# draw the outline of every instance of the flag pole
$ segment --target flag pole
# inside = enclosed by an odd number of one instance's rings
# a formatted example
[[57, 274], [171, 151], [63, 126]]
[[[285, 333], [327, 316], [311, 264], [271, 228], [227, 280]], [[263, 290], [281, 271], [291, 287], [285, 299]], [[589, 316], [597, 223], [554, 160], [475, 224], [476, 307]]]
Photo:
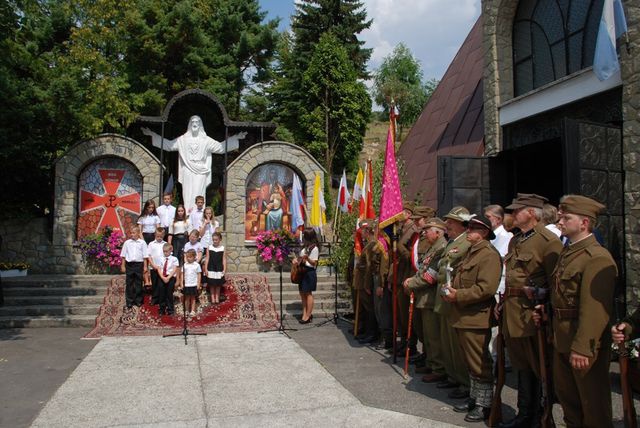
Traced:
[[393, 316], [392, 350], [393, 352], [393, 363], [395, 364], [397, 361], [397, 301], [397, 228], [396, 223], [393, 224], [392, 241], [392, 294]]

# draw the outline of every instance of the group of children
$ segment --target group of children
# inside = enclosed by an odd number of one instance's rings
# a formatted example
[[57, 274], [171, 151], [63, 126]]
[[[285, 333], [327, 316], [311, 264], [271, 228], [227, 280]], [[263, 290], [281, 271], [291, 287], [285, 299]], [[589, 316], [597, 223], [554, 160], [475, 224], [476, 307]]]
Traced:
[[[219, 226], [210, 207], [204, 208], [204, 198], [199, 195], [196, 199], [196, 209], [186, 218], [184, 206], [180, 205], [174, 211], [173, 222], [162, 225], [152, 200], [146, 202], [137, 226], [131, 228], [130, 237], [123, 245], [121, 252], [122, 264], [121, 269], [126, 275], [126, 285], [125, 296], [127, 309], [143, 304], [143, 282], [145, 274], [149, 274], [151, 290], [151, 303], [159, 306], [159, 315], [174, 315], [174, 291], [177, 283], [182, 295], [185, 316], [195, 316], [197, 298], [203, 289], [203, 284], [208, 288], [209, 304], [218, 304], [225, 297], [221, 295], [225, 283], [226, 261], [221, 233], [216, 230]], [[163, 195], [163, 208], [168, 209], [171, 202], [171, 195]], [[188, 242], [183, 238], [188, 234]], [[171, 222], [165, 219], [162, 223]]]

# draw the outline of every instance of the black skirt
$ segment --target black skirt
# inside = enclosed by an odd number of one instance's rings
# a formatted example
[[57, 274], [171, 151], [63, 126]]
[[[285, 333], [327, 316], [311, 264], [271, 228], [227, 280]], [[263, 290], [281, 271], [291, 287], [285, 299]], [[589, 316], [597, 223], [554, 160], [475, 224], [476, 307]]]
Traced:
[[316, 291], [317, 285], [317, 280], [316, 269], [305, 266], [305, 273], [303, 277], [302, 281], [299, 285], [299, 291], [304, 292], [311, 292]]

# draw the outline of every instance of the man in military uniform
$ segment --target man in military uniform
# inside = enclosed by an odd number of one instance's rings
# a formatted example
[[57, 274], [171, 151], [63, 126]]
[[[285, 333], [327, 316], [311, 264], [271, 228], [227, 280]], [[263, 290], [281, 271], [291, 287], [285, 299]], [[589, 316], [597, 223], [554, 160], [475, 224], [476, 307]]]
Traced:
[[[438, 373], [433, 373], [423, 376], [422, 381], [428, 383], [437, 382], [436, 386], [440, 388], [458, 388], [448, 394], [450, 398], [464, 398], [469, 396], [469, 373], [463, 358], [457, 335], [450, 322], [449, 315], [451, 308], [451, 303], [443, 300], [441, 292], [435, 292], [434, 313], [439, 315], [441, 356], [440, 365], [445, 367], [446, 375]], [[469, 220], [471, 216], [466, 208], [457, 206], [451, 209], [449, 213], [444, 216], [447, 233], [449, 240], [438, 265], [438, 274], [437, 281], [439, 289], [445, 286], [454, 276], [459, 263], [463, 260], [471, 245], [466, 238], [466, 228], [464, 222]]]
[[[402, 343], [398, 350], [399, 355], [404, 355], [405, 350], [408, 327], [409, 297], [404, 292], [402, 285], [405, 279], [413, 275], [411, 259], [412, 249], [412, 244], [420, 232], [418, 226], [411, 218], [415, 209], [415, 204], [408, 202], [403, 205], [405, 216], [405, 220], [402, 224], [397, 245], [397, 269], [396, 280], [397, 318], [399, 331], [402, 338]], [[410, 350], [410, 355], [415, 355], [417, 341], [413, 333], [409, 344]], [[390, 283], [392, 283], [393, 269], [389, 269]]]
[[554, 341], [553, 375], [556, 394], [564, 412], [564, 421], [568, 427], [612, 427], [612, 411], [609, 372], [611, 337], [608, 325], [611, 316], [617, 269], [614, 261], [609, 252], [597, 242], [592, 232], [598, 215], [605, 207], [595, 200], [579, 195], [569, 195], [561, 198], [559, 227], [570, 243], [562, 250], [553, 275], [553, 283], [550, 300], [552, 310]]
[[[503, 332], [512, 365], [518, 370], [518, 415], [513, 419], [499, 426], [507, 428], [538, 426], [541, 417], [539, 351], [537, 344], [536, 327], [532, 319], [535, 303], [547, 299], [551, 276], [562, 247], [561, 241], [541, 222], [542, 208], [547, 199], [535, 194], [519, 194], [506, 209], [513, 210], [514, 225], [521, 231], [510, 240], [505, 260], [505, 297], [503, 323]], [[495, 314], [499, 316], [499, 307]]]
[[449, 319], [458, 337], [470, 378], [470, 397], [466, 403], [454, 406], [455, 412], [466, 412], [465, 422], [479, 422], [488, 418], [492, 400], [493, 390], [492, 360], [488, 347], [491, 336], [491, 310], [495, 302], [494, 296], [501, 278], [502, 264], [500, 254], [488, 241], [495, 238], [490, 221], [483, 217], [476, 217], [469, 220], [466, 238], [471, 246], [462, 262], [458, 265], [453, 283], [444, 288], [443, 299], [452, 304]]
[[445, 374], [444, 366], [440, 363], [442, 359], [439, 338], [439, 320], [433, 311], [437, 289], [437, 275], [438, 264], [447, 243], [444, 237], [446, 226], [440, 218], [431, 218], [424, 225], [423, 235], [429, 247], [425, 254], [420, 256], [421, 261], [418, 272], [411, 278], [407, 279], [404, 284], [406, 294], [413, 292], [415, 305], [414, 314], [414, 320], [417, 332], [423, 342], [423, 346], [426, 357], [426, 364], [422, 367], [416, 367], [416, 373], [437, 373], [441, 375]]
[[[365, 281], [372, 284], [372, 288], [373, 310], [377, 326], [385, 342], [385, 347], [392, 348], [392, 323], [390, 311], [390, 294], [385, 283], [388, 271], [388, 253], [387, 249], [378, 238], [378, 229], [373, 221], [370, 228], [367, 232], [367, 241], [364, 250], [367, 265], [365, 275]], [[371, 339], [375, 342], [377, 334]]]
[[377, 328], [375, 324], [375, 315], [373, 309], [373, 296], [372, 298], [373, 286], [372, 277], [367, 275], [367, 251], [371, 251], [372, 224], [374, 220], [367, 220], [361, 223], [359, 232], [361, 236], [364, 247], [360, 255], [356, 257], [355, 267], [354, 272], [353, 287], [357, 295], [356, 302], [358, 306], [358, 330], [356, 338], [359, 342], [364, 343], [372, 342], [377, 333]]

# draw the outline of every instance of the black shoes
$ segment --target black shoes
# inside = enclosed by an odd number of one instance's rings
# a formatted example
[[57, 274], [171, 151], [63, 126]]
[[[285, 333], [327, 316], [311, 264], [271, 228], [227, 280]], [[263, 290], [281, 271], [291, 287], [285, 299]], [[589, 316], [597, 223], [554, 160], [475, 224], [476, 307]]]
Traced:
[[456, 382], [452, 382], [448, 380], [444, 380], [436, 384], [436, 388], [441, 389], [446, 389], [455, 388], [460, 386], [460, 384]]
[[309, 315], [311, 316], [306, 320], [303, 320], [302, 317], [299, 321], [300, 324], [307, 324], [311, 323], [312, 319], [313, 319], [313, 315]]
[[481, 422], [489, 418], [490, 410], [491, 409], [479, 406], [475, 406], [472, 410], [471, 409], [465, 417], [464, 420], [468, 422]]
[[453, 399], [457, 399], [468, 398], [470, 393], [469, 390], [459, 387], [448, 393], [448, 397]]
[[524, 415], [518, 412], [518, 415], [514, 418], [509, 421], [501, 423], [497, 426], [500, 428], [521, 428], [528, 427], [532, 426], [532, 417], [528, 415]]
[[458, 413], [467, 413], [474, 409], [476, 407], [475, 403], [475, 399], [471, 398], [466, 399], [463, 403], [457, 404], [453, 406], [453, 410]]

